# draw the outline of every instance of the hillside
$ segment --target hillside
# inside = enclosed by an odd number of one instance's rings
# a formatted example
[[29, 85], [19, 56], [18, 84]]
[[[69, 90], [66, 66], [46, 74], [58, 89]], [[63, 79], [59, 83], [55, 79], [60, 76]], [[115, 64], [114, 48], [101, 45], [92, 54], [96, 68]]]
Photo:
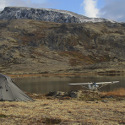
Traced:
[[121, 24], [108, 22], [104, 22], [92, 23], [93, 22], [85, 23], [63, 23], [45, 22], [33, 20], [19, 19], [13, 20], [0, 20], [0, 72], [5, 73], [15, 74], [32, 73], [61, 73], [86, 72], [93, 71], [91, 72], [114, 71], [125, 71], [125, 25]]

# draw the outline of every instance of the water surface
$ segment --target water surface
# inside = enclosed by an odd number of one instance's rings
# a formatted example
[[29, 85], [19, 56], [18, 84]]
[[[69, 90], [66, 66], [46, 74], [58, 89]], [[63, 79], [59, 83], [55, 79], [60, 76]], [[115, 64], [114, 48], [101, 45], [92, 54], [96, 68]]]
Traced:
[[79, 83], [88, 82], [97, 82], [114, 81], [120, 81], [120, 82], [116, 84], [108, 85], [102, 88], [101, 91], [109, 91], [116, 90], [120, 88], [125, 88], [125, 77], [121, 76], [97, 76], [99, 77], [91, 76], [87, 76], [85, 77], [46, 77], [30, 78], [19, 78], [13, 79], [14, 83], [16, 84], [24, 91], [32, 93], [40, 93], [44, 94], [47, 93], [51, 91], [63, 91], [67, 92], [66, 91], [82, 89], [81, 86], [69, 86], [68, 83], [77, 83], [81, 82]]

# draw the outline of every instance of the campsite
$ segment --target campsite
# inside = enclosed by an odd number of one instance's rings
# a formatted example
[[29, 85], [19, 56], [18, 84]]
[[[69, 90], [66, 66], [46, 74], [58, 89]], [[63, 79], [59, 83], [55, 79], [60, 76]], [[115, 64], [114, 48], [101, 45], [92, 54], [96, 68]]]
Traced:
[[0, 125], [125, 125], [125, 13], [124, 15], [125, 10], [124, 3], [125, 5], [125, 0], [72, 0], [5, 0], [1, 0], [0, 3]]
[[[81, 125], [85, 124], [86, 125], [90, 124], [97, 125], [95, 124], [102, 125], [113, 124], [111, 125], [120, 124], [125, 124], [125, 94], [124, 96], [125, 90], [123, 89], [118, 90], [120, 91], [109, 92], [103, 93], [99, 93], [99, 94], [94, 92], [90, 93], [83, 91], [77, 91], [77, 95], [74, 99], [74, 96], [67, 96], [66, 92], [58, 92], [54, 95], [50, 95], [31, 93], [26, 93], [25, 97], [28, 97], [28, 101], [24, 99], [23, 101], [16, 100], [12, 101], [0, 101], [0, 117], [1, 125], [31, 125], [31, 124], [36, 125], [49, 125], [53, 124], [66, 125], [72, 124], [70, 125], [77, 125], [77, 124]], [[19, 92], [21, 91], [21, 95], [22, 95], [22, 91], [20, 89]], [[73, 95], [76, 92], [74, 91]], [[9, 78], [11, 77], [6, 77]], [[66, 94], [65, 96], [63, 95]]]

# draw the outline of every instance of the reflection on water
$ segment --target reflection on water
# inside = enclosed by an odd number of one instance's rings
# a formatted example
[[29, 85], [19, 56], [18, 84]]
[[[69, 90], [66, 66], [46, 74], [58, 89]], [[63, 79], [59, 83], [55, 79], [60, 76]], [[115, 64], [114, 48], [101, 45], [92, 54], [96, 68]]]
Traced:
[[21, 89], [27, 92], [34, 93], [40, 93], [44, 94], [49, 92], [52, 91], [63, 91], [67, 92], [65, 91], [76, 90], [81, 89], [81, 87], [79, 86], [69, 86], [68, 83], [75, 83], [82, 82], [80, 83], [87, 82], [93, 82], [116, 81], [120, 81], [120, 82], [116, 84], [108, 85], [102, 88], [102, 91], [110, 91], [120, 88], [125, 88], [125, 77], [121, 76], [115, 77], [117, 76], [113, 77], [105, 77], [107, 76], [100, 77], [90, 76], [92, 77], [85, 76], [87, 77], [47, 77], [31, 78], [18, 78], [13, 80]]

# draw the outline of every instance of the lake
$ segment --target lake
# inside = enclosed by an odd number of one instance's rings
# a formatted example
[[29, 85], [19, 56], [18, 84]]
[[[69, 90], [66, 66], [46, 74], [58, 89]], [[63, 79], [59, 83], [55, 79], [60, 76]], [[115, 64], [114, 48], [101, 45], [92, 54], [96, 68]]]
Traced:
[[98, 82], [115, 81], [120, 81], [120, 82], [115, 84], [109, 85], [106, 86], [101, 89], [101, 91], [111, 91], [121, 88], [125, 88], [125, 77], [123, 76], [97, 76], [99, 77], [93, 76], [86, 76], [84, 77], [44, 77], [28, 78], [17, 78], [13, 79], [14, 83], [18, 86], [24, 91], [32, 93], [45, 94], [51, 91], [63, 91], [67, 92], [66, 91], [82, 89], [82, 87], [80, 86], [69, 86], [68, 83], [91, 82]]

